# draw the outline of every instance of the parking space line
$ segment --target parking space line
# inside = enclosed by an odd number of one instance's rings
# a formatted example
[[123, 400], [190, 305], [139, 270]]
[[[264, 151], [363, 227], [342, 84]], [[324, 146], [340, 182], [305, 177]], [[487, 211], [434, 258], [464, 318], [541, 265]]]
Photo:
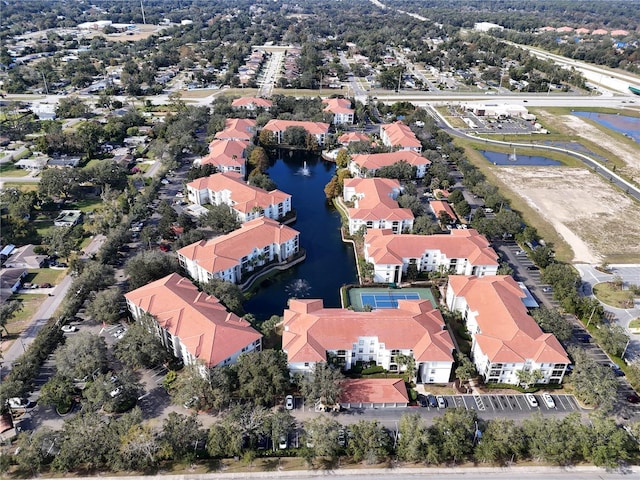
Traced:
[[521, 410], [522, 410], [522, 406], [519, 401], [518, 396], [514, 396], [514, 399], [516, 403], [520, 409]]
[[468, 409], [469, 411], [469, 408], [465, 400], [465, 396], [461, 396], [462, 403], [467, 411]]
[[482, 411], [486, 410], [486, 408], [483, 401], [481, 396], [479, 395], [474, 395], [474, 399], [476, 404], [478, 408], [478, 410]]

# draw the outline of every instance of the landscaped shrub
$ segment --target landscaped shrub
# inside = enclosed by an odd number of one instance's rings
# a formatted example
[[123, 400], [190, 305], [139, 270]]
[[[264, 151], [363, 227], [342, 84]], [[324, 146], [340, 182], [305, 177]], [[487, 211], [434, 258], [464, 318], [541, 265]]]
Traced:
[[384, 373], [385, 369], [381, 366], [375, 365], [369, 367], [362, 370], [362, 375], [371, 375], [375, 374]]

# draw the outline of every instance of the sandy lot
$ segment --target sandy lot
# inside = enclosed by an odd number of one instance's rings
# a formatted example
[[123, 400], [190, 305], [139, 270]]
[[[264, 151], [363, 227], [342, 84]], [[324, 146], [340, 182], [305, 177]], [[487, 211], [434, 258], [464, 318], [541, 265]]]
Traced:
[[561, 130], [565, 131], [569, 134], [592, 141], [610, 152], [625, 163], [625, 167], [618, 172], [631, 178], [640, 178], [640, 156], [638, 153], [638, 148], [621, 143], [601, 130], [579, 117], [572, 115], [562, 115], [554, 118], [562, 124]]
[[640, 257], [640, 206], [612, 187], [598, 176], [586, 169], [563, 167], [501, 167], [493, 169], [496, 175], [553, 225], [556, 230], [574, 250], [574, 263], [599, 263], [606, 261], [613, 263], [617, 260], [624, 264], [634, 255], [637, 262]]

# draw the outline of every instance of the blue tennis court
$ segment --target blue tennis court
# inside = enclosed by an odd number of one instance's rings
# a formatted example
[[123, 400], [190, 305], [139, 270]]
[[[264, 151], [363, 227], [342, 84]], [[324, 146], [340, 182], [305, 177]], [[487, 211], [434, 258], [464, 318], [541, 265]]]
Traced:
[[416, 300], [421, 298], [418, 292], [408, 292], [404, 293], [390, 292], [386, 293], [360, 293], [362, 305], [368, 305], [375, 309], [393, 309], [398, 308], [398, 300]]

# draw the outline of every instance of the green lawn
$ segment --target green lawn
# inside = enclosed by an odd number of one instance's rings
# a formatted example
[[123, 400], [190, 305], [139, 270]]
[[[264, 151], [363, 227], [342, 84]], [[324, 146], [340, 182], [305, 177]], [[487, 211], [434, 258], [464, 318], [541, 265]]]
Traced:
[[[4, 182], [4, 187], [14, 187], [24, 192], [37, 192], [38, 188], [38, 185], [34, 183], [26, 183], [15, 181], [11, 182]], [[15, 178], [19, 178], [21, 177], [17, 177]]]
[[18, 300], [22, 305], [22, 309], [16, 312], [14, 317], [7, 326], [9, 331], [12, 333], [18, 333], [11, 329], [11, 325], [17, 324], [29, 320], [35, 313], [47, 297], [47, 295], [41, 294], [15, 294], [9, 298], [11, 300]]
[[628, 290], [623, 290], [611, 282], [603, 282], [593, 286], [593, 292], [597, 299], [606, 304], [618, 308], [633, 308], [633, 299], [634, 297], [632, 292]]
[[22, 177], [27, 176], [29, 172], [27, 170], [16, 167], [12, 165], [5, 165], [0, 167], [0, 176], [9, 177]]
[[49, 283], [53, 285], [57, 285], [64, 277], [66, 273], [66, 270], [62, 270], [46, 268], [30, 270], [25, 278], [25, 282], [34, 283], [36, 284]]
[[99, 197], [93, 197], [87, 198], [80, 199], [69, 205], [64, 209], [78, 209], [85, 213], [91, 212], [97, 208], [102, 202], [102, 199]]

